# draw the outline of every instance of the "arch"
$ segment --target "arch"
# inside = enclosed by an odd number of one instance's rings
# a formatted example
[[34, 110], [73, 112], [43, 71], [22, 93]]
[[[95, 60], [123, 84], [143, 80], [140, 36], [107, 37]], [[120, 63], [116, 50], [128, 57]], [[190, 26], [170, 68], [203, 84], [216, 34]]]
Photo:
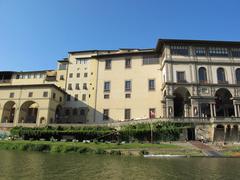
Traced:
[[19, 123], [36, 123], [37, 118], [38, 114], [39, 105], [36, 102], [32, 101], [27, 101], [23, 103], [20, 108], [19, 121]]
[[235, 72], [236, 79], [236, 83], [239, 84], [240, 84], [240, 68], [237, 68]]
[[216, 116], [225, 117], [230, 117], [234, 116], [234, 108], [233, 104], [232, 95], [229, 90], [224, 88], [221, 88], [217, 90], [215, 94], [216, 110]]
[[217, 79], [219, 83], [223, 83], [226, 82], [225, 72], [223, 68], [221, 67], [217, 69]]
[[218, 124], [214, 129], [214, 141], [224, 141], [224, 126], [220, 124]]
[[207, 81], [207, 72], [205, 67], [200, 67], [198, 71], [199, 82], [204, 83], [208, 82]]
[[9, 101], [5, 103], [3, 109], [1, 121], [3, 123], [13, 123], [14, 121], [15, 114], [16, 104], [14, 101]]
[[226, 130], [225, 135], [225, 141], [231, 141], [231, 137], [232, 139], [231, 134], [231, 127], [232, 126], [228, 125], [227, 124], [226, 128], [225, 132]]
[[173, 93], [174, 97], [173, 102], [174, 100], [174, 117], [180, 117], [189, 116], [190, 108], [191, 104], [190, 97], [191, 96], [188, 90], [184, 87], [180, 87], [176, 89], [175, 89]]
[[234, 125], [232, 129], [232, 134], [231, 132], [232, 136], [232, 141], [238, 141], [238, 125]]

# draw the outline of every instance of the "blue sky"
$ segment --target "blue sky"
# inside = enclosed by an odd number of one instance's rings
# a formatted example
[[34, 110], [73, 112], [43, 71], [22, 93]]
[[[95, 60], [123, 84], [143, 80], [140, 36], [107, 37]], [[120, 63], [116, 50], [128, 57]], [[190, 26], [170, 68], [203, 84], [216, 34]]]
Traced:
[[0, 70], [29, 70], [52, 69], [56, 68], [56, 61], [67, 56], [68, 51], [76, 50], [99, 49], [138, 48], [154, 48], [158, 38], [202, 39], [221, 40], [231, 40], [240, 41], [240, 0], [132, 0], [0, 0]]

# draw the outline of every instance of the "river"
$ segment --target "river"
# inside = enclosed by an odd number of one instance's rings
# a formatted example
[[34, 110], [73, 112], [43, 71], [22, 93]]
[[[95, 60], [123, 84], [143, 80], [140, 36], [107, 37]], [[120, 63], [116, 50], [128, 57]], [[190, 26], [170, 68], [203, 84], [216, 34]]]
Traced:
[[113, 180], [124, 179], [165, 179], [167, 180], [178, 179], [239, 179], [240, 175], [240, 159], [228, 158], [190, 158], [168, 159], [147, 159], [142, 157], [138, 157], [110, 155], [89, 155], [67, 154], [52, 154], [48, 153], [26, 152], [4, 151], [0, 151], [0, 179], [7, 180], [17, 180], [24, 179], [35, 180], [46, 179], [57, 180], [66, 179], [70, 180], [75, 179], [82, 179], [80, 180], [89, 179], [94, 180], [109, 179]]

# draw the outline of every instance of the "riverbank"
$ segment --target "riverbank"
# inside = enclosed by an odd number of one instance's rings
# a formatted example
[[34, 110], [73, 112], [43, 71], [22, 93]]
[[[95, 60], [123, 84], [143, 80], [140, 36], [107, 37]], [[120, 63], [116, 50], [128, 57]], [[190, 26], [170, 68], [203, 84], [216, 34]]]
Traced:
[[115, 143], [96, 143], [90, 142], [92, 143], [74, 142], [61, 142], [39, 141], [22, 141], [17, 140], [13, 141], [2, 140], [0, 143], [0, 150], [8, 150], [31, 151], [45, 152], [56, 153], [68, 153], [91, 154], [99, 154], [122, 155], [126, 155], [141, 156], [145, 154], [167, 154], [176, 155], [199, 156], [204, 156], [204, 154], [198, 149], [194, 147], [189, 143], [176, 142], [172, 143], [162, 143], [158, 144], [142, 143], [125, 143], [121, 144]]

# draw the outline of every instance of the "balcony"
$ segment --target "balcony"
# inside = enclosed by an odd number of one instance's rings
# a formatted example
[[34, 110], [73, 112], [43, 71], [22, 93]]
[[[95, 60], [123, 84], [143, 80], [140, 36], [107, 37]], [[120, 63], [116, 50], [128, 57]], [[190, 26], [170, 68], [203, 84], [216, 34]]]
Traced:
[[48, 81], [56, 81], [56, 76], [47, 76], [45, 80]]
[[228, 84], [228, 81], [222, 80], [218, 80], [218, 84]]
[[11, 83], [11, 79], [2, 79], [4, 80], [0, 80], [0, 83]]
[[178, 78], [177, 83], [186, 83], [188, 82], [184, 79], [179, 79]]
[[207, 80], [199, 80], [199, 83], [202, 84], [208, 84]]

